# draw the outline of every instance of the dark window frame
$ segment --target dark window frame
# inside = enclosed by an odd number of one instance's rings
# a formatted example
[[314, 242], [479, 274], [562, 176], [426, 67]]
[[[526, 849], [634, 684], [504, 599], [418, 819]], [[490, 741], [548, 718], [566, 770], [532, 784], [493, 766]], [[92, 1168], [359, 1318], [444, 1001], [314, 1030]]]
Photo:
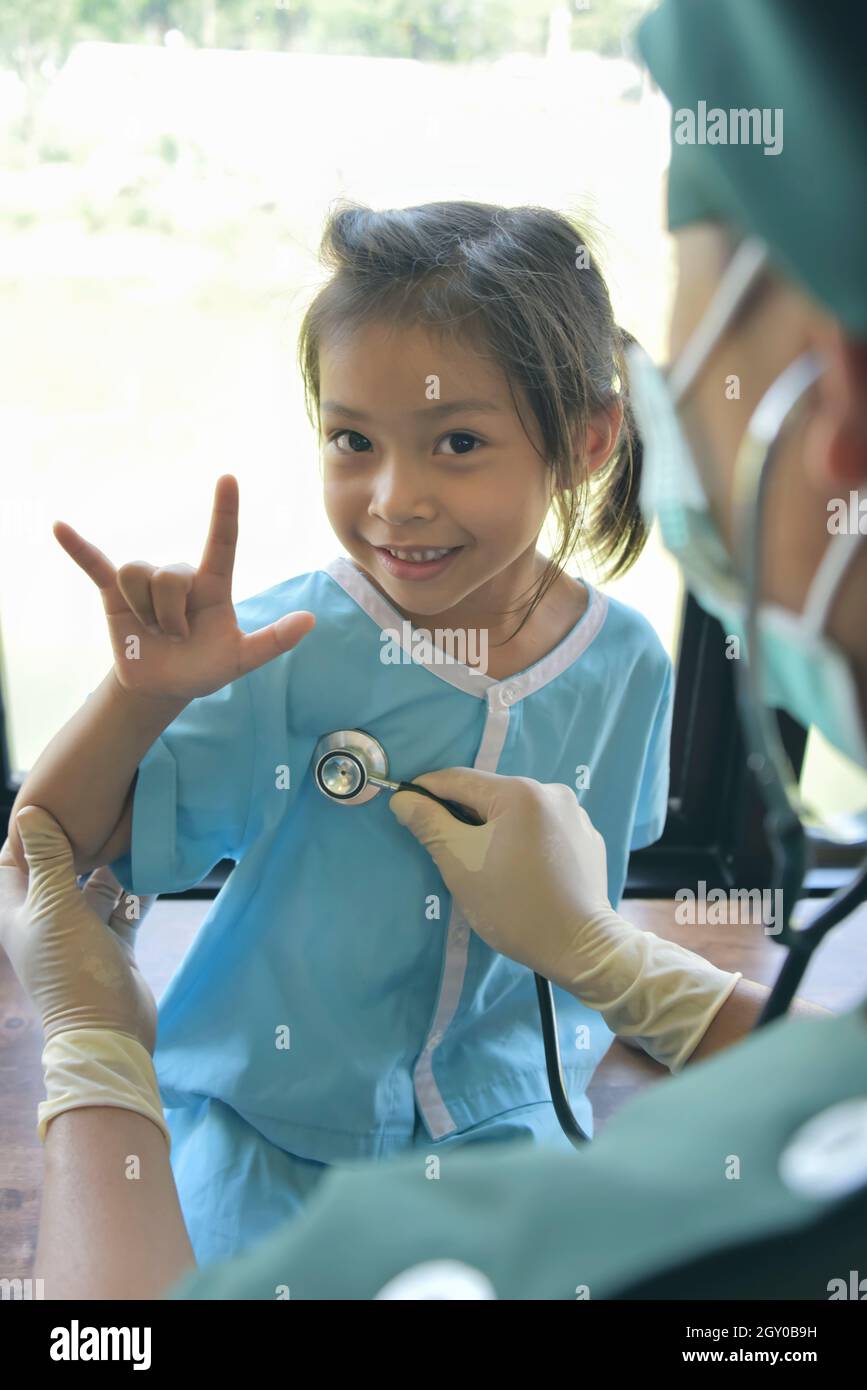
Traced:
[[[688, 593], [685, 598], [676, 667], [676, 683], [671, 748], [671, 772], [668, 816], [662, 836], [653, 846], [632, 853], [624, 897], [673, 898], [676, 892], [704, 880], [708, 889], [739, 887], [763, 888], [772, 886], [772, 856], [764, 824], [765, 808], [750, 770], [738, 720], [735, 681], [735, 661], [726, 655], [727, 637], [721, 625]], [[776, 713], [783, 741], [797, 776], [801, 774], [808, 732], [785, 713]], [[805, 885], [807, 892], [826, 892], [829, 885], [814, 874]]]

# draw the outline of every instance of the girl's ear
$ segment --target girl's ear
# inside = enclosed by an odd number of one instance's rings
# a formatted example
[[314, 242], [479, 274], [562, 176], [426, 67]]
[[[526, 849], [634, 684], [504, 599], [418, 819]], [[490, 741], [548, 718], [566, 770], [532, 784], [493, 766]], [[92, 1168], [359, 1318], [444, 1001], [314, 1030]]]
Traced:
[[591, 417], [583, 436], [577, 428], [573, 440], [576, 457], [585, 461], [589, 475], [594, 473], [608, 461], [616, 445], [623, 424], [624, 406], [622, 399], [616, 398], [611, 405], [595, 413]]

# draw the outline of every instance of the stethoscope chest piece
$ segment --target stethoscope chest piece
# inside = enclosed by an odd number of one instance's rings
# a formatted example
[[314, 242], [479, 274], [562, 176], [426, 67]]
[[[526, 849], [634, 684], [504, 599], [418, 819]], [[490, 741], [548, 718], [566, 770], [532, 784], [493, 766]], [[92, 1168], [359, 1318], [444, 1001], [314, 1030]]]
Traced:
[[370, 780], [371, 776], [384, 779], [388, 778], [388, 760], [382, 745], [370, 735], [360, 730], [340, 730], [328, 734], [319, 739], [313, 754], [314, 777], [319, 790], [332, 800], [356, 805], [368, 802], [378, 794], [382, 787]]

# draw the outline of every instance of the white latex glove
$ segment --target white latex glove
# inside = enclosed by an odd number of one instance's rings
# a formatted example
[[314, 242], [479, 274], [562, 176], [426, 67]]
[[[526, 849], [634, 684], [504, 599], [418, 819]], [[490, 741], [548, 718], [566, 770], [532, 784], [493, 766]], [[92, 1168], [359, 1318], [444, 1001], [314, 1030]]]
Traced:
[[568, 786], [460, 768], [427, 774], [413, 780], [436, 794], [470, 807], [484, 818], [483, 826], [467, 826], [428, 798], [400, 791], [390, 798], [389, 808], [429, 852], [468, 924], [489, 946], [536, 971], [600, 1013], [615, 1034], [634, 1039], [659, 1062], [677, 1072], [688, 1058], [742, 975], [717, 969], [698, 955], [630, 924], [611, 908], [608, 896], [605, 843]]
[[0, 854], [0, 940], [17, 975], [40, 1016], [46, 1040], [67, 1030], [101, 1028], [128, 1034], [152, 1053], [155, 1045], [157, 1012], [154, 997], [137, 967], [134, 950], [136, 930], [155, 900], [153, 896], [138, 899], [138, 919], [128, 919], [129, 904], [134, 902], [107, 867], [99, 867], [90, 876], [83, 890], [77, 886], [72, 849], [60, 825], [41, 807], [29, 807], [19, 812], [18, 824], [28, 862], [29, 878], [15, 866], [7, 839]]
[[117, 1106], [147, 1115], [168, 1137], [151, 1057], [155, 1045], [157, 1012], [154, 997], [136, 965], [134, 950], [136, 929], [156, 899], [152, 895], [138, 900], [138, 919], [128, 916], [134, 897], [126, 894], [107, 866], [94, 870], [83, 890], [78, 888], [71, 845], [59, 824], [41, 807], [25, 807], [18, 814], [17, 823], [27, 859], [29, 876], [17, 867], [7, 838], [0, 852], [0, 940], [23, 987], [40, 1016], [45, 1037], [42, 1059], [48, 1100], [39, 1106], [39, 1133], [43, 1141], [49, 1121], [64, 1110], [95, 1105]]

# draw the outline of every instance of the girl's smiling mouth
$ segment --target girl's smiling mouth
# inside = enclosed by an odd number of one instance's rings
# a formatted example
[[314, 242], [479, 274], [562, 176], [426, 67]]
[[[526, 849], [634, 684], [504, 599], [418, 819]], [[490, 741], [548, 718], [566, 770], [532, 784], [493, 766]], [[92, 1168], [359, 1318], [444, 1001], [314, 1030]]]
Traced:
[[395, 579], [422, 580], [437, 577], [446, 570], [464, 547], [399, 547], [389, 548], [381, 546], [373, 546], [375, 551], [384, 569]]

